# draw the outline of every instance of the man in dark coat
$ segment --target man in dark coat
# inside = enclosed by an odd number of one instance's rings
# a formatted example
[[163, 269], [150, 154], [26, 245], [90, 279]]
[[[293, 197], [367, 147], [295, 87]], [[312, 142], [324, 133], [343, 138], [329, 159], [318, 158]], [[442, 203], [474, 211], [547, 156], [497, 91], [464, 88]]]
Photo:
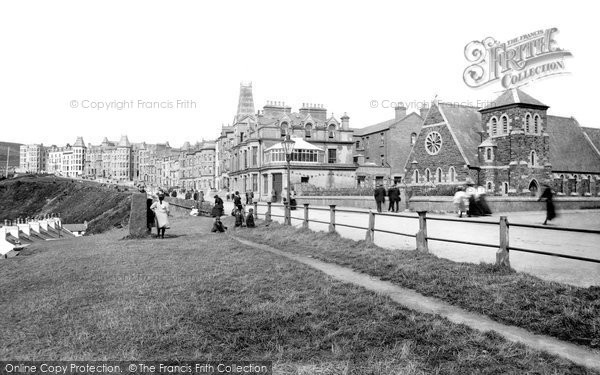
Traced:
[[377, 188], [376, 188], [374, 192], [374, 197], [376, 202], [377, 208], [377, 210], [380, 214], [382, 211], [382, 206], [385, 202], [386, 191], [382, 184], [379, 184]]
[[254, 212], [253, 208], [250, 208], [249, 211], [248, 215], [246, 217], [246, 227], [248, 228], [252, 228], [256, 227], [254, 219]]
[[239, 210], [241, 210], [243, 209], [242, 202], [239, 192], [240, 191], [236, 191], [234, 196], [233, 199], [234, 206]]
[[551, 189], [548, 185], [543, 185], [543, 191], [538, 201], [545, 200], [546, 204], [546, 218], [543, 224], [543, 225], [547, 225], [547, 223], [550, 219], [550, 221], [556, 217], [556, 213], [554, 204], [553, 203], [553, 193]]
[[387, 209], [391, 212], [399, 212], [400, 191], [398, 187], [395, 185], [388, 190], [389, 204], [389, 208]]
[[224, 231], [228, 228], [224, 226], [219, 217], [216, 217], [212, 227], [211, 232], [226, 232]]

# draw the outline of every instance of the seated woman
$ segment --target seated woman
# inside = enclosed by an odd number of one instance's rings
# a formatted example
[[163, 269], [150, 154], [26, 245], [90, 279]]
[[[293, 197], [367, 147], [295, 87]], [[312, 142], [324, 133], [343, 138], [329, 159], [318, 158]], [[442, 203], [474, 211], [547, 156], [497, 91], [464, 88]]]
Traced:
[[248, 215], [246, 217], [246, 227], [251, 228], [252, 228], [256, 227], [254, 219], [253, 208], [250, 208], [249, 211]]

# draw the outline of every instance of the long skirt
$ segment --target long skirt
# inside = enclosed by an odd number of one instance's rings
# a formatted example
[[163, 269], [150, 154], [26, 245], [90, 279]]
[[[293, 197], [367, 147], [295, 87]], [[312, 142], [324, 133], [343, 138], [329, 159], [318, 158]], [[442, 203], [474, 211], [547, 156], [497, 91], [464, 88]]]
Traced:
[[155, 214], [156, 219], [158, 228], [165, 228], [169, 226], [169, 222], [167, 213], [165, 212], [156, 211]]

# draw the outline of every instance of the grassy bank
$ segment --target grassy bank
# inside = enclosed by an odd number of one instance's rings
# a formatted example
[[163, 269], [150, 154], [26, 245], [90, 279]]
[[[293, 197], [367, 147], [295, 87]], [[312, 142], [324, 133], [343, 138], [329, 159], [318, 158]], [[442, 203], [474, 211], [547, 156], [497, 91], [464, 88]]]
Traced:
[[120, 191], [114, 188], [104, 187], [98, 183], [86, 181], [78, 181], [50, 176], [43, 177], [35, 176], [26, 176], [19, 178], [0, 181], [0, 220], [30, 217], [51, 213], [60, 213], [63, 223], [81, 223], [89, 221], [88, 233], [99, 233], [117, 226], [126, 225], [129, 217], [130, 203], [130, 192]]
[[13, 360], [46, 359], [205, 360], [274, 360], [276, 373], [415, 374], [495, 374], [518, 373], [561, 374], [593, 373], [560, 359], [508, 342], [493, 333], [483, 334], [441, 318], [404, 309], [386, 298], [353, 286], [337, 282], [308, 267], [268, 253], [245, 247], [223, 234], [207, 234], [210, 218], [174, 218], [166, 240], [121, 240], [126, 231], [113, 231], [102, 235], [46, 244], [29, 249], [21, 256], [0, 263], [0, 308], [7, 313], [0, 315], [0, 328], [4, 338], [0, 343], [0, 357]]
[[521, 327], [536, 333], [549, 335], [564, 340], [595, 348], [600, 347], [600, 287], [582, 288], [544, 281], [529, 275], [499, 268], [486, 264], [459, 263], [414, 251], [390, 250], [343, 238], [335, 234], [297, 229], [274, 223], [268, 228], [262, 227], [252, 231], [241, 231], [237, 233], [240, 237], [273, 246], [285, 251], [308, 255], [330, 262], [343, 265], [417, 291], [425, 295], [435, 297], [466, 309], [484, 314], [500, 322]]

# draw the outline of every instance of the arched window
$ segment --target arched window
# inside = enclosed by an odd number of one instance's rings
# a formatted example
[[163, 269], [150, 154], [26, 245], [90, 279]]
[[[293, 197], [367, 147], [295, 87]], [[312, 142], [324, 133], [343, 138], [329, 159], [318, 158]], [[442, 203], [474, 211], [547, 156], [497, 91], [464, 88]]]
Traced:
[[491, 181], [488, 181], [486, 184], [486, 188], [488, 192], [492, 192], [493, 190], [493, 185]]
[[501, 119], [502, 123], [502, 133], [504, 134], [508, 134], [508, 117], [505, 115], [503, 115]]
[[533, 133], [538, 134], [539, 134], [540, 130], [541, 121], [540, 116], [536, 114], [534, 117], [533, 132]]
[[425, 180], [426, 182], [430, 182], [431, 180], [430, 170], [428, 169], [426, 169], [425, 172]]
[[415, 144], [416, 142], [417, 134], [413, 132], [411, 135], [411, 146]]
[[328, 127], [328, 138], [332, 139], [333, 138], [335, 137], [335, 132], [336, 128], [334, 124], [330, 124]]
[[536, 153], [533, 149], [530, 153], [530, 165], [535, 167], [537, 158]]
[[498, 134], [497, 123], [497, 119], [494, 117], [492, 117], [491, 122], [491, 135], [494, 136]]
[[560, 193], [564, 193], [564, 175], [560, 175], [560, 180], [559, 191]]
[[588, 182], [587, 189], [587, 193], [591, 194], [592, 192], [591, 186], [592, 184], [592, 179], [591, 175], [589, 175], [587, 176]]
[[454, 167], [450, 167], [449, 170], [449, 181], [451, 182], [455, 182], [456, 178], [455, 174], [455, 170]]
[[441, 168], [438, 168], [436, 172], [436, 181], [437, 183], [441, 183], [442, 181], [442, 172]]
[[308, 123], [305, 127], [305, 138], [311, 138], [312, 132], [312, 124]]
[[486, 159], [487, 161], [491, 161], [492, 159], [492, 149], [490, 148], [486, 148]]
[[503, 194], [507, 195], [508, 193], [509, 187], [508, 182], [504, 182], [503, 185]]
[[420, 179], [419, 172], [416, 168], [413, 173], [413, 183], [419, 183], [419, 177]]
[[528, 112], [528, 114], [526, 114], [525, 119], [524, 130], [526, 134], [532, 133], [531, 132], [531, 116]]
[[288, 131], [288, 124], [287, 122], [283, 122], [280, 127], [281, 129], [281, 137], [285, 137], [287, 135]]

